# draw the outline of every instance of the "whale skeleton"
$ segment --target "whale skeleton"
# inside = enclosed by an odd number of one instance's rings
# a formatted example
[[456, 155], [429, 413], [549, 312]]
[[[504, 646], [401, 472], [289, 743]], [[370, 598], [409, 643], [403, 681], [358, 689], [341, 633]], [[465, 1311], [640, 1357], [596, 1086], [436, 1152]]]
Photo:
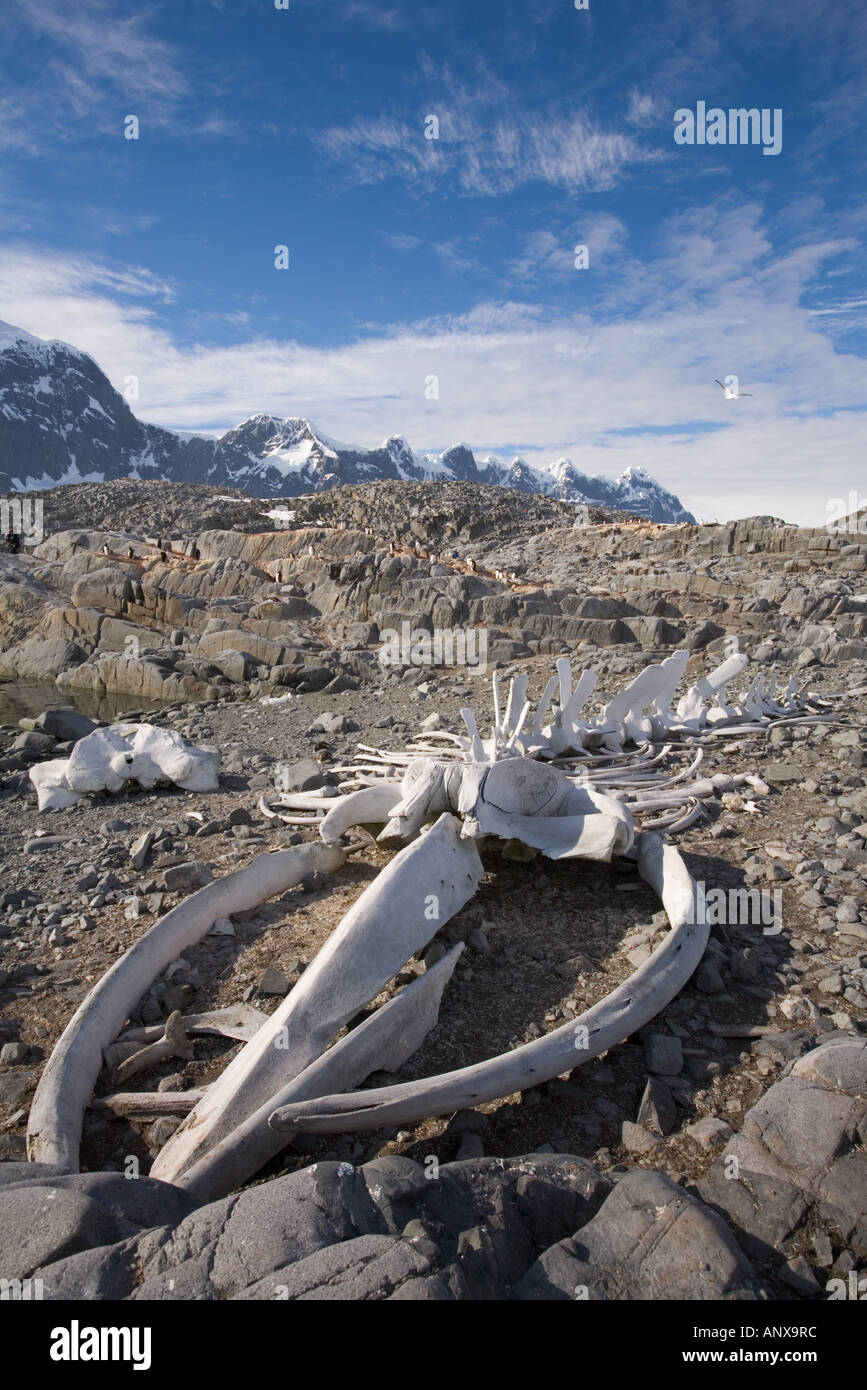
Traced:
[[[726, 731], [762, 731], [773, 723], [831, 718], [826, 708], [790, 684], [778, 699], [772, 682], [754, 681], [741, 705], [725, 703], [726, 684], [742, 671], [746, 657], [731, 657], [671, 706], [688, 655], [683, 651], [643, 671], [593, 719], [580, 717], [596, 679], [586, 672], [574, 686], [569, 662], [561, 660], [534, 713], [526, 698], [527, 676], [514, 677], [504, 703], [496, 674], [493, 680], [494, 724], [483, 739], [472, 710], [462, 710], [467, 736], [420, 737], [408, 750], [363, 753], [337, 792], [262, 798], [265, 814], [318, 826], [319, 842], [263, 854], [189, 896], [154, 924], [108, 971], [80, 1005], [49, 1057], [30, 1110], [27, 1157], [76, 1171], [85, 1110], [107, 1055], [131, 1074], [187, 1038], [178, 1018], [174, 1042], [137, 1029], [116, 1041], [152, 981], [183, 951], [203, 938], [218, 918], [254, 908], [317, 871], [329, 875], [373, 843], [398, 851], [348, 911], [289, 994], [270, 1017], [207, 1015], [215, 1029], [246, 1041], [215, 1082], [194, 1097], [182, 1122], [157, 1155], [150, 1173], [209, 1201], [238, 1187], [286, 1146], [294, 1132], [327, 1133], [403, 1124], [501, 1098], [571, 1071], [622, 1041], [657, 1015], [686, 984], [704, 954], [709, 928], [696, 909], [696, 887], [680, 854], [653, 829], [675, 832], [696, 820], [705, 801], [744, 784], [761, 796], [768, 787], [750, 775], [694, 778], [702, 759], [702, 739]], [[346, 1026], [472, 897], [484, 872], [478, 846], [513, 840], [554, 860], [632, 858], [641, 877], [660, 896], [671, 930], [638, 970], [580, 1017], [505, 1054], [443, 1074], [373, 1090], [358, 1090], [371, 1072], [401, 1068], [436, 1023], [442, 995], [463, 948], [461, 943], [352, 1029]], [[155, 1113], [149, 1093], [125, 1093], [96, 1103], [123, 1113]], [[679, 740], [691, 760], [678, 772], [665, 767]], [[184, 1102], [172, 1097], [174, 1113], [184, 1113]], [[560, 704], [548, 718], [555, 690]], [[145, 1040], [148, 1057], [134, 1051]]]

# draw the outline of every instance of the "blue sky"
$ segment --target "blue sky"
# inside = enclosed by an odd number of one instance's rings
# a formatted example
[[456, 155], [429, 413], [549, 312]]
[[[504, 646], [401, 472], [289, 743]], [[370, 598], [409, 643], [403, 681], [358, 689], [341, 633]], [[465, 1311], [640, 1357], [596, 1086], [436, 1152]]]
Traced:
[[[130, 374], [140, 381], [139, 416], [177, 429], [216, 433], [257, 412], [307, 416], [329, 435], [368, 446], [402, 433], [419, 453], [466, 440], [476, 451], [543, 464], [567, 455], [583, 470], [611, 475], [641, 464], [705, 518], [768, 512], [822, 525], [829, 498], [867, 489], [867, 178], [867, 12], [861, 0], [732, 0], [724, 6], [687, 0], [590, 0], [586, 11], [569, 0], [288, 0], [188, 0], [176, 5], [5, 0], [0, 19], [0, 319], [90, 351], [120, 390]], [[760, 145], [676, 145], [673, 113], [697, 104], [782, 110], [782, 150], [765, 156]], [[727, 402], [713, 379], [733, 373], [750, 397]], [[289, 246], [289, 270], [274, 268], [276, 245]], [[124, 139], [124, 119], [139, 117], [140, 139]], [[575, 245], [589, 247], [590, 267], [575, 269]], [[439, 121], [439, 139], [425, 139], [427, 117]]]

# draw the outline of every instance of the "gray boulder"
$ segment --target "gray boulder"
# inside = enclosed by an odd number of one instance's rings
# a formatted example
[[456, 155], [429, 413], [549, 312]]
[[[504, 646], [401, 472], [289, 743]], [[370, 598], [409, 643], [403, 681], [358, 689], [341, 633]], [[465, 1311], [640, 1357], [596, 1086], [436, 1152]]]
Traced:
[[840, 1034], [792, 1063], [788, 1074], [769, 1089], [745, 1116], [741, 1133], [733, 1138], [698, 1188], [702, 1198], [728, 1217], [738, 1230], [745, 1249], [754, 1256], [774, 1250], [789, 1254], [789, 1242], [813, 1208], [816, 1219], [827, 1227], [838, 1243], [849, 1246], [857, 1255], [867, 1255], [867, 1161], [862, 1148], [867, 1129], [867, 1039]]
[[514, 1292], [519, 1300], [589, 1299], [594, 1301], [755, 1299], [760, 1293], [755, 1271], [720, 1218], [665, 1175], [654, 1171], [634, 1170], [622, 1177], [596, 1217], [570, 1237], [549, 1248], [531, 1267]]
[[60, 741], [75, 741], [88, 735], [97, 727], [97, 723], [70, 706], [51, 708], [42, 712], [34, 722], [34, 727]]
[[178, 1223], [194, 1205], [182, 1190], [147, 1178], [131, 1180], [118, 1173], [61, 1174], [53, 1168], [47, 1173], [45, 1165], [14, 1164], [0, 1165], [0, 1265], [7, 1278], [27, 1278], [39, 1268], [94, 1249], [114, 1245], [149, 1227]]
[[85, 661], [88, 655], [83, 648], [62, 638], [49, 638], [33, 637], [0, 654], [0, 675], [9, 674], [23, 679], [52, 680], [60, 673]]

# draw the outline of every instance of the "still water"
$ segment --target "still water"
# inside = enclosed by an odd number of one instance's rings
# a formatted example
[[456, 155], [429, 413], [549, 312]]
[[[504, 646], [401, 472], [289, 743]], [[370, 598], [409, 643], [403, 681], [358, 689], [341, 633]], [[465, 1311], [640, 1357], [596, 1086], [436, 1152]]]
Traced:
[[99, 695], [93, 692], [66, 688], [61, 689], [51, 682], [0, 681], [0, 724], [15, 725], [21, 717], [34, 717], [51, 707], [72, 706], [89, 717], [111, 721], [128, 710], [159, 709], [166, 702], [144, 701], [141, 697], [123, 694]]

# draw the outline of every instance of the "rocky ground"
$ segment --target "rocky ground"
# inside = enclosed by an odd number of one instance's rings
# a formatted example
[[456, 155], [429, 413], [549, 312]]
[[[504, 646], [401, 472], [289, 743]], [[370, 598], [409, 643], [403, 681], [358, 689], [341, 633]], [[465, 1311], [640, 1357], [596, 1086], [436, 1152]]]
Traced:
[[[74, 644], [89, 622], [101, 643], [66, 671], [105, 666], [105, 624], [167, 624], [166, 607], [191, 579], [210, 599], [177, 615], [210, 614], [172, 646], [183, 654], [212, 635], [210, 657], [243, 654], [255, 638], [282, 647], [279, 660], [213, 679], [147, 718], [222, 751], [221, 789], [203, 796], [165, 788], [98, 797], [41, 817], [26, 774], [33, 760], [67, 753], [77, 725], [60, 715], [0, 729], [0, 820], [5, 888], [0, 900], [0, 1200], [16, 1230], [47, 1188], [65, 1195], [21, 1255], [21, 1277], [39, 1271], [52, 1295], [161, 1297], [169, 1278], [189, 1297], [292, 1297], [411, 1298], [588, 1297], [828, 1298], [827, 1283], [867, 1264], [867, 893], [867, 687], [865, 683], [865, 546], [827, 548], [818, 536], [762, 522], [737, 528], [663, 528], [602, 520], [579, 532], [519, 516], [495, 536], [477, 511], [448, 539], [433, 492], [421, 524], [437, 561], [416, 555], [421, 536], [323, 527], [258, 535], [196, 532], [198, 555], [145, 562], [156, 608], [131, 597], [86, 613], [110, 591], [96, 531], [79, 552], [56, 536], [6, 574], [4, 614], [15, 625], [14, 586], [37, 587], [57, 633], [37, 640]], [[734, 636], [761, 669], [800, 674], [840, 719], [708, 744], [702, 772], [756, 772], [771, 788], [767, 798], [720, 797], [677, 841], [694, 877], [710, 888], [746, 886], [779, 896], [782, 931], [766, 933], [759, 922], [714, 926], [703, 963], [685, 990], [643, 1031], [596, 1061], [540, 1088], [410, 1129], [297, 1139], [247, 1192], [197, 1214], [173, 1190], [141, 1181], [135, 1210], [116, 1175], [133, 1156], [143, 1173], [179, 1118], [127, 1121], [97, 1103], [114, 1088], [104, 1071], [86, 1125], [81, 1179], [21, 1168], [28, 1105], [45, 1059], [76, 1006], [113, 960], [186, 893], [269, 847], [314, 837], [263, 817], [258, 797], [281, 785], [334, 780], [361, 743], [395, 749], [434, 712], [453, 731], [466, 704], [488, 721], [488, 682], [465, 669], [383, 672], [374, 652], [388, 614], [420, 621], [442, 601], [477, 622], [490, 610], [502, 624], [493, 663], [531, 673], [531, 697], [537, 696], [561, 650], [599, 671], [601, 700], [677, 643], [690, 645], [693, 680]], [[606, 866], [487, 855], [481, 890], [381, 997], [380, 1003], [457, 939], [468, 947], [443, 1000], [439, 1023], [397, 1079], [433, 1074], [512, 1047], [577, 1016], [643, 961], [666, 927], [658, 902], [627, 860]], [[372, 849], [324, 883], [313, 880], [185, 952], [141, 1002], [133, 1024], [243, 1001], [271, 1013], [389, 854]], [[170, 1059], [140, 1078], [142, 1088], [172, 1092], [206, 1086], [240, 1044], [201, 1036], [192, 1060]], [[248, 1222], [274, 1235], [241, 1259], [231, 1224]], [[315, 498], [357, 529], [352, 488]], [[68, 565], [78, 569], [71, 594], [62, 598]]]

